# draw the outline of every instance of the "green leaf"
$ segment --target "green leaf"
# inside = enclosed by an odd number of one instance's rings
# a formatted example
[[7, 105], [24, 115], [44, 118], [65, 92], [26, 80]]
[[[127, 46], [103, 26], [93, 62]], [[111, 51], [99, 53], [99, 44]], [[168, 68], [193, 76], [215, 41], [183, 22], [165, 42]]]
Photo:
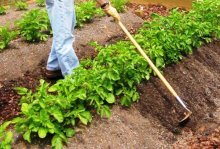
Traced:
[[53, 123], [48, 121], [46, 124], [47, 128], [51, 129], [55, 129], [53, 128], [55, 127]]
[[29, 141], [27, 142], [31, 143], [31, 138], [30, 137], [31, 131], [29, 130], [27, 131], [23, 134], [23, 136], [24, 140]]
[[5, 136], [4, 142], [7, 144], [11, 144], [13, 139], [13, 133], [10, 131], [8, 131]]
[[121, 94], [123, 92], [123, 88], [120, 88], [116, 90], [116, 94], [117, 96]]
[[45, 80], [41, 79], [40, 80], [40, 84], [42, 87], [45, 83]]
[[9, 144], [5, 144], [7, 145], [4, 145], [3, 149], [11, 149], [11, 145]]
[[75, 131], [73, 129], [69, 128], [65, 129], [66, 136], [69, 137], [69, 138], [74, 136], [75, 135]]
[[25, 119], [20, 117], [17, 117], [12, 120], [12, 124], [20, 123], [24, 123]]
[[41, 121], [48, 121], [49, 120], [49, 116], [46, 110], [45, 109], [41, 109], [43, 110], [40, 110], [40, 117]]
[[107, 74], [105, 73], [101, 76], [102, 80], [102, 81], [106, 80], [106, 78]]
[[0, 127], [0, 133], [1, 133], [13, 122], [11, 121], [7, 121], [3, 123]]
[[46, 106], [45, 102], [39, 101], [39, 104], [42, 109], [45, 109], [46, 107]]
[[100, 109], [100, 113], [101, 117], [107, 116], [105, 117], [110, 118], [111, 114], [110, 108], [109, 107], [105, 105], [106, 106], [104, 106]]
[[75, 126], [76, 123], [74, 118], [72, 118], [71, 121], [72, 126]]
[[86, 97], [86, 90], [85, 89], [81, 89], [76, 92], [76, 97], [80, 99], [85, 99]]
[[96, 92], [97, 90], [98, 95], [99, 94], [102, 98], [105, 93], [104, 89], [101, 87], [97, 87]]
[[125, 96], [123, 96], [120, 101], [121, 105], [126, 106], [130, 106], [131, 104], [131, 99], [129, 97]]
[[106, 87], [105, 88], [109, 91], [113, 91], [113, 86], [110, 81], [107, 81], [102, 85]]
[[39, 128], [38, 132], [38, 136], [41, 138], [45, 138], [47, 134], [48, 130], [46, 128], [42, 127], [40, 128]]
[[139, 99], [139, 95], [136, 91], [133, 95], [132, 99], [134, 102], [138, 100]]
[[150, 79], [150, 73], [147, 73], [145, 77], [147, 81], [148, 80]]
[[54, 134], [55, 133], [55, 129], [49, 129], [48, 131], [50, 134]]
[[87, 111], [85, 111], [80, 113], [79, 112], [78, 117], [83, 124], [86, 125], [89, 123], [87, 122], [91, 122], [92, 118], [91, 113]]
[[56, 84], [52, 86], [47, 90], [50, 92], [54, 92], [58, 91], [57, 85]]
[[114, 80], [115, 81], [120, 79], [118, 70], [112, 69], [114, 70], [109, 71], [108, 74], [109, 79]]
[[28, 89], [23, 87], [16, 87], [15, 90], [17, 90], [19, 95], [26, 95], [28, 93]]
[[127, 80], [127, 82], [130, 88], [131, 87], [132, 87], [134, 83], [134, 81], [132, 80]]
[[57, 108], [51, 111], [53, 112], [51, 113], [54, 117], [59, 123], [62, 123], [64, 119], [62, 112], [58, 109]]
[[25, 115], [29, 115], [29, 105], [27, 103], [23, 103], [21, 107], [21, 113], [22, 111]]
[[63, 146], [62, 139], [59, 135], [55, 135], [54, 137], [53, 135], [52, 141], [52, 145], [53, 149], [62, 149]]
[[157, 58], [156, 61], [156, 67], [163, 67], [164, 65], [164, 60], [161, 58]]
[[115, 96], [111, 93], [109, 93], [106, 99], [107, 102], [111, 104], [115, 102]]

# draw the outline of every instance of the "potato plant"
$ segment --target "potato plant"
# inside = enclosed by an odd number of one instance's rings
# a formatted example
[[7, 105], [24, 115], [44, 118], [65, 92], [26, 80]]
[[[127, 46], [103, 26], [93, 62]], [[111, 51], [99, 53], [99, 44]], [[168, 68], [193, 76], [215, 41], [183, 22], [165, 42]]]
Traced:
[[[4, 134], [8, 134], [5, 130], [9, 124], [13, 124], [18, 132], [22, 134], [24, 139], [31, 143], [31, 136], [37, 134], [39, 138], [44, 138], [48, 135], [52, 135], [52, 139], [51, 143], [53, 148], [62, 148], [63, 143], [67, 143], [67, 138], [75, 135], [74, 127], [79, 123], [86, 125], [91, 122], [93, 113], [96, 112], [102, 117], [110, 117], [111, 113], [110, 108], [114, 103], [118, 102], [123, 106], [129, 106], [134, 102], [138, 102], [139, 96], [136, 87], [142, 80], [146, 79], [148, 80], [153, 73], [146, 61], [135, 51], [135, 48], [130, 41], [118, 41], [120, 42], [103, 47], [93, 43], [99, 52], [96, 58], [82, 61], [80, 66], [74, 70], [74, 74], [71, 75], [51, 86], [43, 80], [40, 80], [40, 84], [35, 93], [23, 87], [16, 88], [21, 96], [21, 112], [20, 116], [8, 122], [5, 122], [0, 128], [0, 139], [2, 138], [6, 146], [10, 145], [11, 141], [11, 135], [10, 130], [7, 138]], [[186, 13], [173, 10], [168, 17], [162, 17], [155, 14], [153, 22], [146, 22], [143, 27], [139, 30], [135, 36], [136, 39], [149, 56], [160, 69], [164, 68], [166, 64], [177, 62], [186, 54], [192, 53], [192, 48], [201, 46], [201, 43], [210, 42], [212, 38], [219, 38], [219, 21], [215, 21], [219, 18], [218, 9], [220, 5], [219, 0], [204, 0], [203, 2], [195, 3], [192, 11]], [[199, 4], [209, 8], [205, 14], [201, 15], [202, 9]], [[212, 17], [206, 20], [202, 17], [206, 17], [211, 13]]]
[[15, 31], [10, 31], [8, 27], [2, 26], [0, 26], [0, 51], [1, 51], [6, 48], [7, 48], [8, 45], [12, 39], [14, 39], [17, 34]]
[[51, 31], [50, 22], [46, 11], [44, 10], [36, 9], [32, 9], [24, 15], [21, 19], [16, 22], [16, 24], [19, 30], [21, 37], [22, 37], [26, 40], [32, 42], [42, 41], [46, 41], [48, 39], [49, 35], [48, 35]]
[[23, 10], [27, 10], [28, 8], [28, 3], [25, 1], [17, 1], [15, 4], [16, 10], [20, 11]]
[[128, 0], [111, 0], [112, 5], [116, 8], [118, 12], [124, 12], [125, 11], [125, 7], [128, 2]]
[[[216, 35], [211, 35], [214, 36], [220, 37], [220, 26], [219, 28], [220, 20], [220, 7], [216, 0], [213, 1], [207, 0], [203, 1], [198, 1], [198, 2], [193, 4], [193, 11], [189, 12], [192, 14], [190, 15], [195, 15], [194, 19], [201, 22], [208, 22], [210, 23], [209, 26], [212, 26], [212, 32]], [[211, 12], [213, 13], [210, 13]]]
[[6, 122], [0, 126], [0, 138], [4, 138], [3, 139], [0, 144], [0, 149], [10, 149], [11, 147], [11, 145], [13, 141], [13, 133], [10, 131], [3, 131], [13, 122], [9, 121], [7, 122]]
[[36, 2], [37, 6], [42, 7], [46, 6], [45, 5], [45, 0], [36, 0]]
[[96, 16], [99, 15], [97, 16], [103, 15], [103, 13], [101, 9], [96, 7], [96, 2], [93, 0], [87, 0], [89, 1], [82, 2], [75, 5], [76, 17], [77, 20], [76, 27], [82, 27], [84, 23], [88, 23], [90, 21]]
[[[82, 27], [84, 23], [90, 22], [94, 17], [99, 16], [103, 16], [104, 14], [103, 10], [100, 9], [102, 8], [97, 8], [96, 3], [94, 0], [87, 0], [89, 1], [82, 2], [75, 5], [76, 15], [77, 20], [76, 27]], [[114, 6], [119, 12], [123, 12], [125, 9], [125, 4], [129, 1], [127, 0], [113, 0], [111, 1]]]
[[0, 15], [5, 15], [6, 13], [6, 8], [4, 6], [0, 6]]

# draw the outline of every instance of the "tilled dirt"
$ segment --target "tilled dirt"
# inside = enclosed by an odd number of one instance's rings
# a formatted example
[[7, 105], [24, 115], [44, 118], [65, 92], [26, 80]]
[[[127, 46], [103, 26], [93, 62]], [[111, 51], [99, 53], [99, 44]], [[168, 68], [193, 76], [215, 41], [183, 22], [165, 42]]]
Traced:
[[153, 18], [150, 16], [154, 13], [157, 13], [159, 15], [165, 16], [169, 14], [169, 8], [168, 10], [165, 6], [159, 5], [146, 5], [133, 3], [129, 3], [127, 6], [129, 9], [131, 11], [143, 19], [149, 21]]
[[[211, 115], [211, 112], [216, 109], [216, 103], [220, 98], [220, 85], [219, 66], [220, 62], [219, 55], [216, 51], [220, 51], [220, 44], [218, 40], [201, 48], [195, 51], [193, 55], [189, 56], [180, 63], [176, 65], [167, 67], [164, 72], [164, 74], [167, 79], [176, 90], [180, 97], [187, 103], [189, 107], [193, 112], [191, 120], [186, 126], [195, 126], [201, 119]], [[147, 100], [141, 100], [140, 112], [141, 110], [144, 116], [146, 113], [153, 112], [152, 114], [160, 120], [162, 124], [172, 131], [176, 131], [176, 128], [173, 126], [178, 126], [177, 120], [181, 117], [178, 117], [178, 109], [173, 107], [178, 103], [171, 101], [174, 99], [169, 93], [159, 79], [154, 77], [153, 79], [144, 83], [139, 86], [142, 97]]]
[[27, 71], [24, 75], [24, 76], [19, 78], [15, 80], [5, 81], [0, 82], [0, 124], [3, 120], [7, 120], [19, 115], [20, 108], [19, 103], [20, 96], [17, 93], [15, 89], [15, 88], [20, 86], [25, 87], [34, 91], [39, 84], [39, 80], [42, 79], [46, 80], [47, 82], [54, 83], [55, 81], [47, 79], [44, 74], [45, 72], [45, 67], [44, 69], [45, 63], [45, 61], [42, 61], [34, 72]]

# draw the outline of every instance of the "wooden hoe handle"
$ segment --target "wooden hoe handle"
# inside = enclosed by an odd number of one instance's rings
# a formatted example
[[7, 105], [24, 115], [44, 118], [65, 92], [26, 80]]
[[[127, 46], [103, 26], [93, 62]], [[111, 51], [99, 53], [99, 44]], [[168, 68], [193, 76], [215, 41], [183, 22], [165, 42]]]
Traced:
[[125, 33], [128, 36], [131, 41], [135, 46], [138, 50], [140, 54], [144, 57], [150, 66], [154, 71], [157, 75], [162, 81], [168, 89], [182, 106], [188, 111], [190, 111], [186, 106], [182, 100], [180, 98], [172, 87], [169, 83], [161, 73], [150, 59], [145, 53], [140, 46], [132, 36], [121, 22], [120, 20], [118, 23], [119, 25]]

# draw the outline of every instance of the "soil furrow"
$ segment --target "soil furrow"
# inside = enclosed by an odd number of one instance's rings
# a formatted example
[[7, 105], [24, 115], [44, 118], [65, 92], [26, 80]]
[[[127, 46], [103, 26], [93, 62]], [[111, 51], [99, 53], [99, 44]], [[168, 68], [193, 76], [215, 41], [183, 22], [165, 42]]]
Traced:
[[218, 48], [218, 46], [214, 46], [207, 52], [205, 48], [200, 48], [200, 49], [196, 51], [195, 55], [195, 59], [196, 59], [210, 70], [215, 76], [215, 77], [219, 79], [220, 77], [219, 72], [220, 74], [220, 62], [219, 55], [220, 57], [220, 52], [219, 53], [216, 51], [220, 51], [220, 45]]
[[[185, 59], [180, 63], [176, 65], [169, 66], [164, 72], [164, 74], [170, 84], [171, 84], [193, 112], [193, 114], [190, 122], [187, 126], [191, 127], [196, 125], [202, 118], [215, 110], [216, 106], [213, 100], [220, 97], [219, 88], [220, 80], [217, 74], [219, 70], [214, 68], [219, 66], [220, 62], [217, 58], [218, 54], [210, 49], [210, 43], [204, 47], [199, 49], [195, 54], [190, 56]], [[177, 102], [173, 102], [173, 98], [174, 99], [162, 83], [158, 78], [154, 77], [148, 82], [142, 83], [142, 89], [139, 89], [141, 93], [140, 110], [143, 115], [150, 112], [152, 116], [157, 118], [165, 127], [172, 131], [176, 129], [177, 121], [182, 110], [178, 109], [182, 109]], [[209, 53], [211, 58], [208, 59], [208, 65], [204, 65], [204, 60], [206, 59], [201, 59], [201, 55], [209, 55]], [[210, 65], [214, 63], [214, 66]]]

